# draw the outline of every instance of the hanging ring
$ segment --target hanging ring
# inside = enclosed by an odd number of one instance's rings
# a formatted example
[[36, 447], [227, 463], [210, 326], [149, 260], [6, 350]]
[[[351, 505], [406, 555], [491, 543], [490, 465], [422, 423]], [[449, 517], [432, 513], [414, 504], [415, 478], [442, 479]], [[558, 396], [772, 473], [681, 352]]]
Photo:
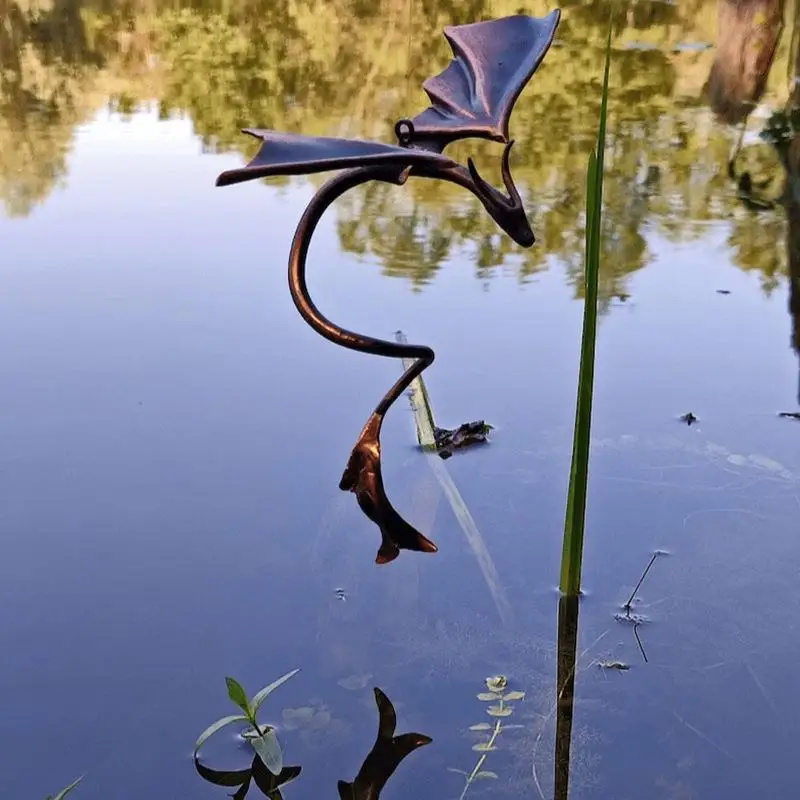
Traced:
[[400, 119], [395, 126], [395, 132], [399, 145], [406, 147], [411, 144], [415, 131], [413, 123], [410, 119]]

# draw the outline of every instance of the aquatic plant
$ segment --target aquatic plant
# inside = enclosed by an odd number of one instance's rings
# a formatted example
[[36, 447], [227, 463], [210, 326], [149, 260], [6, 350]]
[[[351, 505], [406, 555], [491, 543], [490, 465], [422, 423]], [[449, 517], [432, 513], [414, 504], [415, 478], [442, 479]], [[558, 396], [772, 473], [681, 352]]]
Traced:
[[486, 679], [486, 686], [489, 691], [480, 693], [476, 696], [483, 702], [489, 702], [494, 703], [486, 709], [486, 713], [495, 719], [495, 723], [481, 722], [470, 726], [469, 731], [486, 732], [487, 739], [473, 745], [472, 749], [480, 754], [477, 763], [470, 772], [450, 767], [450, 771], [465, 775], [465, 785], [458, 800], [463, 800], [470, 787], [476, 780], [485, 779], [497, 779], [498, 775], [492, 771], [482, 769], [489, 753], [497, 750], [496, 743], [497, 739], [504, 730], [514, 727], [522, 727], [514, 725], [503, 725], [502, 719], [509, 717], [513, 713], [514, 707], [508, 704], [512, 701], [522, 700], [526, 694], [521, 691], [506, 691], [508, 681], [504, 675], [496, 675]]
[[602, 217], [603, 176], [611, 39], [611, 27], [609, 26], [605, 57], [605, 67], [599, 126], [595, 150], [589, 156], [586, 181], [585, 268], [585, 295], [581, 352], [573, 444], [563, 543], [560, 584], [560, 591], [567, 596], [577, 596], [580, 592], [581, 572], [588, 477], [597, 318], [598, 278], [599, 271]]
[[82, 775], [66, 787], [60, 791], [54, 796], [48, 795], [46, 800], [63, 800], [67, 795], [69, 793], [79, 785], [83, 779], [84, 776]]
[[297, 673], [300, 669], [295, 669], [279, 678], [262, 689], [250, 700], [243, 687], [233, 678], [225, 677], [229, 699], [243, 711], [243, 715], [232, 715], [221, 718], [208, 727], [197, 739], [194, 750], [195, 757], [204, 743], [213, 735], [226, 726], [239, 722], [247, 722], [250, 726], [241, 734], [251, 745], [266, 768], [274, 775], [279, 775], [283, 767], [283, 756], [277, 736], [273, 727], [265, 723], [258, 723], [256, 717], [258, 710], [268, 696]]

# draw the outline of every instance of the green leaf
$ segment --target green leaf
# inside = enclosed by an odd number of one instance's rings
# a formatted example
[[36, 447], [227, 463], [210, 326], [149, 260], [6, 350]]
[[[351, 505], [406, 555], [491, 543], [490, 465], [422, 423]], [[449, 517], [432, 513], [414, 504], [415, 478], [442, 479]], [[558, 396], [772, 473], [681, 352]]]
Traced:
[[479, 743], [472, 746], [472, 750], [478, 752], [489, 752], [497, 750], [497, 747], [491, 746], [487, 743], [483, 742], [484, 743]]
[[226, 677], [225, 680], [227, 685], [229, 698], [233, 702], [249, 716], [250, 714], [250, 708], [245, 690], [236, 680], [230, 677]]
[[[81, 775], [74, 781], [69, 785], [60, 791], [52, 800], [63, 800], [67, 794], [77, 787], [84, 777], [85, 776]], [[47, 800], [50, 800], [49, 796]]]
[[488, 708], [487, 711], [488, 714], [494, 717], [505, 717], [509, 716], [513, 713], [513, 709], [509, 707], [504, 707], [497, 705]]
[[500, 699], [502, 695], [492, 692], [485, 692], [477, 694], [477, 698], [482, 701], [491, 701]]
[[562, 552], [560, 591], [567, 596], [577, 596], [580, 592], [581, 572], [588, 480], [597, 319], [597, 304], [602, 218], [603, 173], [612, 28], [609, 23], [605, 57], [605, 68], [599, 125], [595, 151], [590, 154], [587, 172], [585, 251], [585, 297], [577, 398], [574, 426], [573, 443]]
[[267, 769], [274, 775], [279, 775], [283, 767], [283, 755], [275, 731], [271, 728], [261, 736], [248, 737], [248, 740]]
[[486, 778], [494, 779], [498, 779], [498, 775], [495, 772], [486, 770], [482, 770], [475, 775], [475, 779], [488, 779]]
[[469, 727], [469, 730], [474, 731], [479, 731], [488, 730], [493, 727], [488, 723], [479, 723]]
[[503, 700], [507, 702], [509, 701], [522, 700], [525, 696], [525, 692], [519, 691], [512, 691], [503, 696]]
[[274, 681], [265, 687], [256, 694], [252, 701], [252, 705], [254, 713], [257, 711], [268, 695], [299, 672], [299, 668], [293, 670]]
[[206, 729], [198, 738], [195, 744], [194, 753], [196, 755], [202, 745], [213, 735], [224, 727], [235, 722], [248, 722], [248, 717], [240, 715], [231, 715], [218, 720]]

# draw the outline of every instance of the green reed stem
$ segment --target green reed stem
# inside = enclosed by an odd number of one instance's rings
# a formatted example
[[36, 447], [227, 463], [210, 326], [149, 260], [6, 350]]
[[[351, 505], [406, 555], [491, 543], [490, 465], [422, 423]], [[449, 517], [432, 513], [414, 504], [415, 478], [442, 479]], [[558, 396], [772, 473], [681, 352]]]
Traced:
[[605, 69], [599, 126], [595, 151], [590, 154], [587, 172], [586, 223], [585, 238], [585, 297], [580, 365], [571, 468], [565, 520], [560, 585], [561, 592], [567, 596], [577, 596], [580, 592], [588, 476], [597, 318], [598, 276], [599, 272], [602, 216], [603, 174], [611, 40], [611, 27], [609, 26], [605, 57]]

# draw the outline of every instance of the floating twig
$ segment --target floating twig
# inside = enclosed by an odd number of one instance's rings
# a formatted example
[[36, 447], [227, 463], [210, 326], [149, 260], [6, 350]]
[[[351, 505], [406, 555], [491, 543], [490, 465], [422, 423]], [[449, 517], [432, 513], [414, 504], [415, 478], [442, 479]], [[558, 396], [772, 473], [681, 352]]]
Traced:
[[638, 628], [641, 623], [635, 623], [633, 629], [633, 633], [642, 656], [645, 663], [649, 663], [642, 643], [638, 634]]
[[644, 580], [656, 559], [660, 555], [664, 555], [663, 551], [656, 550], [653, 554], [648, 564], [639, 580], [629, 598], [627, 602], [623, 606], [623, 608], [629, 615], [632, 609], [631, 607], [636, 595]]

